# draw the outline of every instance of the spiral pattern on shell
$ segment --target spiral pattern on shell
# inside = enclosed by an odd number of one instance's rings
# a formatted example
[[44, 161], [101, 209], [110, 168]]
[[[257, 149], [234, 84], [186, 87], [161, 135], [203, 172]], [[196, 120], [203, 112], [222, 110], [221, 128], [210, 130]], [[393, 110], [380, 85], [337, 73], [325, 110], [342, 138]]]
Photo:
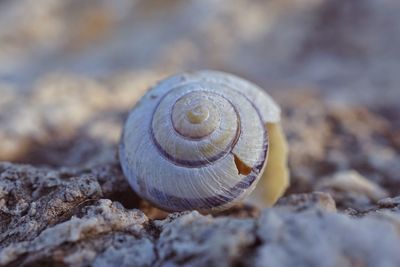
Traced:
[[168, 211], [197, 210], [220, 210], [230, 206], [250, 193], [254, 188], [267, 162], [268, 150], [268, 134], [265, 126], [267, 122], [276, 122], [280, 120], [280, 110], [273, 100], [257, 86], [233, 75], [212, 71], [201, 71], [197, 72], [178, 74], [162, 81], [147, 92], [130, 113], [126, 122], [121, 139], [119, 153], [122, 169], [132, 187], [140, 196], [161, 208]]

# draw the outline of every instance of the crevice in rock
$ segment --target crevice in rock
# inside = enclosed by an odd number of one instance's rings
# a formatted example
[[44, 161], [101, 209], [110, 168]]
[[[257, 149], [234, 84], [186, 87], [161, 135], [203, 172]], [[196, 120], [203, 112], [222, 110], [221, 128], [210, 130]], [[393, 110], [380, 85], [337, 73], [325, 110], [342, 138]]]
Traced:
[[161, 229], [154, 224], [153, 220], [149, 220], [144, 226], [144, 230], [145, 229], [147, 234], [151, 237], [151, 240], [153, 244], [153, 250], [155, 257], [154, 261], [151, 264], [151, 266], [158, 266], [159, 264], [158, 265], [160, 258], [158, 247], [158, 242], [162, 229]]
[[257, 253], [257, 249], [262, 245], [262, 240], [258, 237], [257, 233], [258, 229], [258, 223], [257, 220], [254, 224], [253, 234], [255, 238], [253, 243], [247, 246], [242, 248], [241, 251], [240, 255], [236, 257], [235, 261], [231, 265], [235, 267], [239, 267], [252, 266], [253, 264], [252, 259], [255, 259], [255, 254]]
[[261, 238], [257, 237], [256, 232], [254, 233], [255, 237], [255, 241], [251, 245], [246, 247], [242, 249], [241, 255], [237, 257], [237, 258], [232, 264], [233, 267], [239, 267], [252, 266], [252, 262], [251, 259], [254, 259], [257, 252], [257, 250], [262, 244]]

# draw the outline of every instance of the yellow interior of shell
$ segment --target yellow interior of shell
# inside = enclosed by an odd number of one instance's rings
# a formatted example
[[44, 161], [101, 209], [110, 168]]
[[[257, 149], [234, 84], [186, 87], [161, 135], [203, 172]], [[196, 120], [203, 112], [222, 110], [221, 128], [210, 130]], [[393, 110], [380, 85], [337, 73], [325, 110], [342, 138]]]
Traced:
[[287, 164], [288, 158], [288, 145], [280, 123], [267, 123], [266, 125], [269, 137], [269, 152], [267, 165], [256, 189], [257, 197], [262, 201], [265, 206], [271, 206], [282, 196], [289, 185], [289, 172]]

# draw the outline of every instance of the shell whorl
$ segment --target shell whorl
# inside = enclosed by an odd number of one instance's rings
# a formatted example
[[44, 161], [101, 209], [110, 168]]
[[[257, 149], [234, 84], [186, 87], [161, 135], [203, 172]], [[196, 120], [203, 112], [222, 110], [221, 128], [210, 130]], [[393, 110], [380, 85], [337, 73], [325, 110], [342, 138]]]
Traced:
[[166, 210], [177, 211], [194, 209], [201, 210], [223, 209], [252, 191], [266, 163], [268, 152], [268, 136], [265, 125], [268, 122], [275, 122], [279, 120], [279, 108], [268, 95], [252, 84], [232, 75], [210, 71], [179, 74], [162, 81], [145, 95], [131, 112], [125, 125], [120, 145], [120, 159], [123, 170], [134, 190], [147, 200]]
[[153, 115], [152, 120], [151, 135], [160, 152], [174, 163], [178, 165], [193, 167], [197, 167], [209, 164], [219, 159], [229, 152], [236, 143], [240, 133], [240, 119], [233, 105], [223, 96], [214, 92], [203, 89], [201, 85], [196, 84], [174, 89], [162, 98]]

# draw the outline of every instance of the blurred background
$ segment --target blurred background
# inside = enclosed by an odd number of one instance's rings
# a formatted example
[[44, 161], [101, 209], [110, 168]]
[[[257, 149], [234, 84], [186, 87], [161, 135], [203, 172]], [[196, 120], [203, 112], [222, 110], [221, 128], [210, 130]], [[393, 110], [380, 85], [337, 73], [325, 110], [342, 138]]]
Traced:
[[[283, 126], [289, 142], [292, 185], [288, 192], [305, 192], [325, 189], [332, 192], [338, 207], [363, 209], [379, 199], [400, 194], [400, 1], [396, 0], [200, 0], [87, 0], [0, 0], [0, 160], [19, 162], [55, 167], [77, 167], [90, 170], [95, 166], [108, 166], [118, 174], [118, 163], [115, 158], [115, 150], [127, 112], [148, 88], [164, 77], [183, 70], [214, 69], [233, 73], [256, 83], [267, 90], [280, 104], [283, 110]], [[132, 191], [121, 185], [125, 180], [119, 175], [116, 188], [108, 191], [128, 200], [118, 199], [129, 207]], [[105, 184], [114, 182], [104, 178]]]
[[400, 2], [396, 0], [273, 0], [264, 1], [236, 0], [231, 1], [215, 0], [115, 0], [111, 1], [103, 0], [1, 0], [0, 5], [0, 82], [10, 84], [19, 90], [30, 90], [39, 77], [50, 72], [66, 72], [98, 78], [102, 78], [126, 71], [158, 71], [166, 75], [183, 70], [216, 69], [231, 72], [252, 80], [268, 90], [281, 89], [311, 88], [323, 91], [333, 101], [354, 101], [366, 103], [384, 104], [388, 101], [397, 103], [400, 98]]

